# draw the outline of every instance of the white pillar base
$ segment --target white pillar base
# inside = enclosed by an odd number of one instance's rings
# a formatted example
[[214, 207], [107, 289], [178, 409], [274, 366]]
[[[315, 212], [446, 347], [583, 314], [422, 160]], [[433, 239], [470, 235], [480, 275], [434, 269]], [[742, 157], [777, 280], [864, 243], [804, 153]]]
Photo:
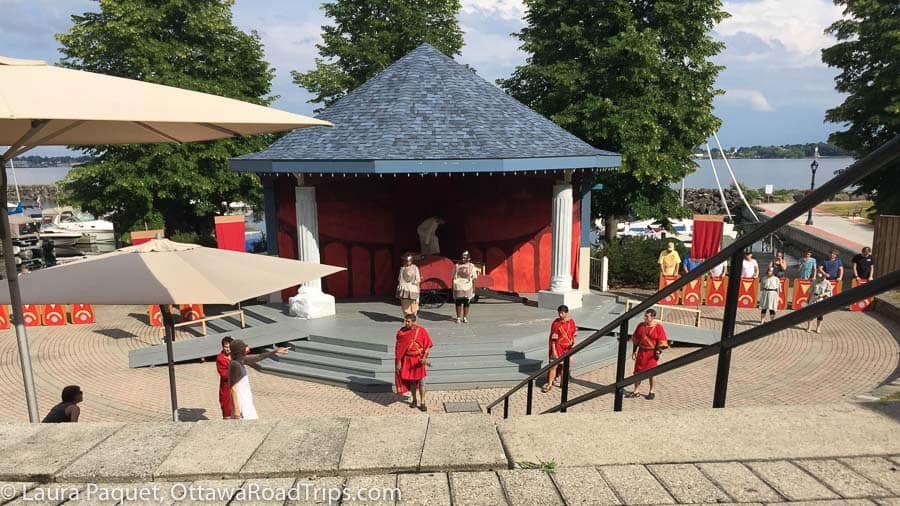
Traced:
[[570, 310], [583, 307], [583, 295], [580, 291], [573, 290], [562, 292], [543, 290], [538, 293], [538, 307], [543, 308], [556, 310], [560, 305], [564, 305], [568, 306]]
[[336, 315], [335, 298], [328, 294], [323, 293], [317, 288], [306, 286], [300, 286], [297, 295], [289, 299], [290, 315], [304, 319], [312, 319]]

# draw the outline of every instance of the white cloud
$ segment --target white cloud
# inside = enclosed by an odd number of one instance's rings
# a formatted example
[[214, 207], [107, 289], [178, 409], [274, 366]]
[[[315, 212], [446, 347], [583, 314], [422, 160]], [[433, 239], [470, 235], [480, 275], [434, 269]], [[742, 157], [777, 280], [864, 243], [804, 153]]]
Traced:
[[757, 90], [749, 89], [731, 89], [726, 91], [724, 96], [718, 97], [718, 101], [749, 106], [752, 110], [764, 112], [772, 112], [776, 110], [769, 102], [763, 93]]
[[462, 0], [462, 12], [469, 14], [479, 12], [489, 16], [493, 16], [505, 19], [521, 19], [525, 13], [525, 6], [522, 0]]
[[498, 78], [507, 78], [516, 66], [523, 64], [527, 55], [517, 48], [522, 43], [514, 37], [501, 33], [487, 31], [484, 27], [478, 27], [463, 25], [461, 27], [465, 34], [465, 43], [459, 61], [472, 66], [482, 77], [491, 82]]
[[[732, 16], [718, 24], [714, 30], [722, 37], [727, 38], [747, 34], [757, 37], [779, 51], [779, 57], [788, 59], [781, 64], [796, 66], [823, 66], [820, 55], [820, 50], [833, 44], [835, 39], [824, 33], [825, 29], [842, 16], [842, 9], [829, 0], [761, 0], [752, 2], [725, 2], [724, 9]], [[742, 55], [738, 58], [747, 61], [756, 61], [765, 58], [764, 54], [749, 53]]]

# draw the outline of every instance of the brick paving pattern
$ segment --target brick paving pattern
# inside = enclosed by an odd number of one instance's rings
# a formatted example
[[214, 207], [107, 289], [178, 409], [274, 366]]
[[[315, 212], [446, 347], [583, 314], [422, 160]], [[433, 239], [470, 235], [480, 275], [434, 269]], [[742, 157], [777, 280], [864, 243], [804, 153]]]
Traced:
[[[900, 326], [877, 315], [840, 311], [826, 316], [822, 334], [806, 333], [804, 326], [789, 329], [734, 350], [728, 395], [728, 406], [848, 402], [878, 386], [894, 374], [898, 364]], [[98, 325], [29, 328], [29, 337], [41, 416], [58, 401], [59, 392], [67, 384], [79, 384], [85, 392], [82, 421], [157, 421], [170, 419], [167, 369], [163, 367], [128, 369], [128, 351], [161, 343], [159, 328], [147, 327], [145, 306], [97, 306]], [[256, 405], [262, 419], [307, 416], [343, 416], [417, 413], [391, 393], [371, 394], [250, 371]], [[680, 409], [704, 408], [711, 406], [716, 361], [714, 357], [659, 377], [654, 401], [638, 398], [625, 400], [625, 410]], [[179, 364], [176, 368], [179, 404], [182, 408], [182, 419], [220, 418], [217, 396], [218, 378], [213, 361]], [[0, 332], [0, 400], [6, 408], [0, 415], [0, 421], [27, 421], [25, 403], [15, 337], [12, 330]], [[478, 401], [483, 407], [507, 390], [502, 388], [429, 392], [427, 399], [430, 411], [443, 412], [443, 402]], [[577, 376], [570, 391], [570, 398], [612, 381], [616, 370], [612, 364]], [[606, 396], [570, 409], [574, 412], [612, 411], [612, 397]], [[559, 388], [548, 394], [535, 393], [535, 413], [546, 409], [558, 402]], [[701, 327], [719, 329], [722, 311], [716, 308], [705, 308]], [[739, 310], [737, 333], [751, 327], [759, 316], [756, 310]], [[525, 389], [511, 399], [511, 416], [525, 414]], [[677, 347], [664, 353], [663, 362], [688, 352], [695, 348]]]

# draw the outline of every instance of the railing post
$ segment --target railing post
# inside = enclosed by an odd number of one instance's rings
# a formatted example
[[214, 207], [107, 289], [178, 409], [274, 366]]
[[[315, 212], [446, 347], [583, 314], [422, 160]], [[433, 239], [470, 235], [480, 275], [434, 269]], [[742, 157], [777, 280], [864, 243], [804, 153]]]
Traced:
[[509, 396], [508, 396], [504, 398], [503, 411], [503, 417], [504, 419], [508, 419], [509, 415]]
[[733, 337], [736, 322], [739, 287], [741, 280], [741, 270], [743, 259], [743, 252], [737, 250], [730, 260], [731, 264], [725, 302], [721, 336], [721, 347], [718, 357], [713, 404], [713, 408], [721, 408], [725, 406], [730, 367], [731, 353], [730, 341]]
[[[561, 385], [561, 403], [567, 402], [568, 398], [568, 393], [570, 374], [570, 364], [571, 356], [564, 358], [563, 367], [563, 373]], [[566, 412], [566, 408], [562, 408], [560, 412]]]
[[[625, 378], [625, 369], [627, 356], [627, 352], [629, 324], [629, 320], [625, 319], [620, 326], [618, 340], [618, 345], [617, 364], [615, 380], [617, 383], [621, 381]], [[614, 411], [618, 412], [622, 411], [625, 386], [615, 388], [614, 401]]]
[[529, 381], [527, 388], [527, 398], [526, 415], [531, 415], [532, 413], [533, 393], [534, 381], [533, 379]]

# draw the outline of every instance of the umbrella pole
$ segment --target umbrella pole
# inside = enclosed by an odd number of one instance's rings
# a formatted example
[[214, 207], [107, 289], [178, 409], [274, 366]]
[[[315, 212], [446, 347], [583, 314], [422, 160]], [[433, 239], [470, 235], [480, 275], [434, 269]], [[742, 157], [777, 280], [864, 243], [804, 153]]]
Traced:
[[[0, 213], [0, 234], [2, 234], [2, 248], [11, 306], [10, 316], [16, 332], [20, 363], [23, 377], [27, 408], [30, 422], [35, 424], [40, 421], [38, 409], [27, 335], [22, 316], [22, 301], [13, 249], [11, 241], [11, 229], [7, 207], [4, 201], [3, 209]], [[6, 171], [7, 158], [0, 155], [0, 194], [6, 197], [8, 186]]]
[[169, 307], [167, 304], [159, 304], [165, 331], [165, 336], [169, 381], [171, 405], [173, 421], [179, 421], [176, 385], [174, 365], [174, 360], [173, 343], [175, 334], [174, 319]]

